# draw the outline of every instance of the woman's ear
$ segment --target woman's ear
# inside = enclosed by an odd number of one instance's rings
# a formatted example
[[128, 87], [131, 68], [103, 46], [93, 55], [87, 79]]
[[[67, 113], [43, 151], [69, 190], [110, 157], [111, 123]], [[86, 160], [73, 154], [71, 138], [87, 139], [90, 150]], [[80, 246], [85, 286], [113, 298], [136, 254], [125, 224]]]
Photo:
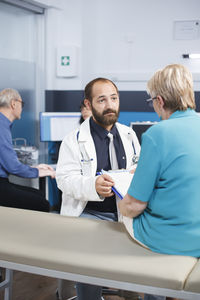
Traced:
[[163, 98], [159, 95], [157, 97], [157, 103], [161, 106], [159, 107], [163, 108], [165, 103], [164, 102]]

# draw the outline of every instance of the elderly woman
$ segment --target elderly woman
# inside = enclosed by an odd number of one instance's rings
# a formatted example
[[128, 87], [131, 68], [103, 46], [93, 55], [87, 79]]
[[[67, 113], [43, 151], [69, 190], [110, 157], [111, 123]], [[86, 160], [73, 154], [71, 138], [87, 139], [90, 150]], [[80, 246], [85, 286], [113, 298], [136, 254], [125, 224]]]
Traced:
[[141, 153], [137, 168], [127, 194], [119, 205], [120, 210], [123, 215], [130, 218], [125, 218], [125, 224], [132, 237], [153, 251], [160, 253], [200, 257], [200, 140], [200, 118], [195, 111], [195, 106], [192, 77], [190, 72], [184, 66], [175, 64], [164, 67], [164, 69], [157, 71], [147, 84], [148, 91], [151, 97], [148, 101], [152, 103], [155, 111], [162, 120], [143, 134], [142, 139]]
[[156, 252], [168, 254], [183, 255], [200, 257], [200, 118], [195, 111], [195, 106], [192, 77], [190, 72], [184, 66], [175, 64], [164, 67], [164, 69], [157, 71], [147, 84], [148, 91], [151, 97], [147, 101], [152, 104], [155, 111], [162, 121], [153, 126], [144, 133], [142, 137], [141, 153], [137, 168], [127, 194], [119, 204], [119, 208], [122, 215], [125, 216], [124, 221], [126, 227], [133, 238], [143, 245]]

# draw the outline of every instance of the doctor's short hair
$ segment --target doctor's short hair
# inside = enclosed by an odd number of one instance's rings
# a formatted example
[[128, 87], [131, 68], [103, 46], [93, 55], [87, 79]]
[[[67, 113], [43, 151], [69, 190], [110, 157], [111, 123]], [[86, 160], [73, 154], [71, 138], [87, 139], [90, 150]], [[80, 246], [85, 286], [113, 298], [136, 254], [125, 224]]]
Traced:
[[116, 90], [118, 95], [119, 95], [119, 92], [117, 86], [110, 80], [106, 78], [102, 78], [101, 77], [97, 78], [89, 82], [86, 86], [84, 92], [84, 98], [89, 100], [92, 104], [93, 93], [92, 95], [92, 90], [95, 83], [99, 82], [106, 83], [110, 83], [114, 86]]
[[147, 85], [147, 91], [151, 96], [152, 98], [158, 96], [158, 95], [162, 97], [165, 103], [164, 108], [174, 112], [177, 110], [186, 111], [188, 108], [195, 109], [196, 107], [194, 96], [193, 85], [193, 81], [191, 72], [184, 66], [179, 64], [172, 64], [167, 66], [161, 70], [158, 70], [148, 82]]
[[14, 89], [10, 88], [7, 88], [0, 91], [0, 107], [9, 107], [9, 105], [11, 101], [11, 100], [16, 99], [20, 99], [21, 97], [18, 91]]

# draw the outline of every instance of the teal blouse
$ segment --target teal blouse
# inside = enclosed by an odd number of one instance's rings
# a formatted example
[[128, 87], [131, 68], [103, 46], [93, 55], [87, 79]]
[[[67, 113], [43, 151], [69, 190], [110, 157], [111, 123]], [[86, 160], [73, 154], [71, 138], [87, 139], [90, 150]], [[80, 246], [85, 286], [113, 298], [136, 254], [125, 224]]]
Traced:
[[137, 168], [128, 192], [132, 196], [141, 201], [148, 202], [147, 207], [143, 213], [134, 219], [133, 224], [135, 238], [149, 247], [152, 251], [163, 253], [200, 257], [200, 116], [193, 110], [189, 109], [186, 111], [177, 111], [171, 115], [169, 119], [162, 121], [148, 129], [142, 136], [142, 144], [140, 157]]

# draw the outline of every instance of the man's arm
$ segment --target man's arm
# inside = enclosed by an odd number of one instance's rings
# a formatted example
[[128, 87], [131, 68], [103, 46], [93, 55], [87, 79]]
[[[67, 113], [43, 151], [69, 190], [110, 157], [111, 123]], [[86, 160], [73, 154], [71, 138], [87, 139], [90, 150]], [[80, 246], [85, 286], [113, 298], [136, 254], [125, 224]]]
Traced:
[[56, 171], [56, 179], [58, 187], [63, 193], [66, 199], [75, 199], [81, 201], [103, 201], [103, 197], [100, 196], [101, 190], [99, 194], [96, 188], [96, 179], [97, 181], [97, 185], [100, 184], [101, 185], [98, 178], [102, 176], [95, 176], [94, 169], [96, 172], [95, 160], [90, 159], [86, 160], [83, 159], [81, 154], [79, 145], [77, 141], [77, 133], [72, 131], [68, 136], [64, 138], [59, 151], [59, 156]]
[[126, 194], [124, 198], [120, 201], [118, 205], [119, 207], [120, 213], [124, 216], [132, 218], [136, 217], [142, 213], [145, 209], [147, 205], [147, 202], [140, 201], [133, 197], [128, 194]]
[[6, 174], [12, 174], [20, 177], [29, 178], [34, 178], [38, 177], [38, 169], [34, 168], [31, 167], [20, 162], [14, 149], [12, 143], [12, 139], [10, 131], [6, 131], [6, 132], [1, 133], [0, 146], [0, 163], [2, 167], [2, 171]]

